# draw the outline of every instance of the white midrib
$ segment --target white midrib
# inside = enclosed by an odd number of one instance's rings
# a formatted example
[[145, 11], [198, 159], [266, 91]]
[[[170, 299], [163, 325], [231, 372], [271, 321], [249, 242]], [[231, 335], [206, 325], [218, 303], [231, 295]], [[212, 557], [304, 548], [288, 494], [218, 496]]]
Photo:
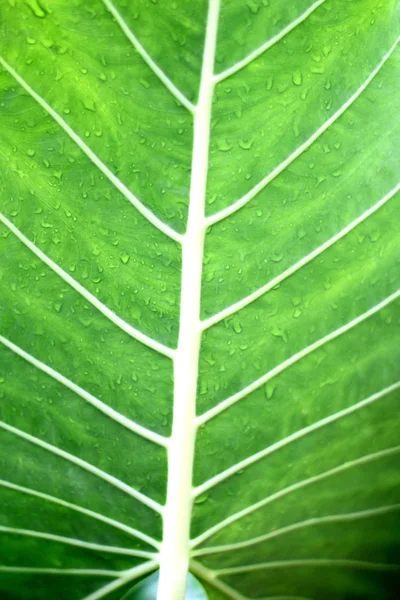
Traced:
[[184, 600], [189, 564], [190, 538], [190, 526], [193, 500], [192, 487], [192, 478], [196, 431], [196, 398], [201, 330], [200, 311], [202, 266], [205, 230], [205, 206], [211, 114], [213, 93], [215, 83], [213, 73], [220, 0], [211, 0], [209, 5], [198, 103], [194, 113], [194, 132], [190, 194], [187, 229], [182, 242], [182, 268], [180, 322], [178, 345], [174, 361], [174, 403], [172, 433], [168, 450], [168, 475], [167, 498], [163, 519], [164, 526], [160, 557], [160, 575], [157, 600]]

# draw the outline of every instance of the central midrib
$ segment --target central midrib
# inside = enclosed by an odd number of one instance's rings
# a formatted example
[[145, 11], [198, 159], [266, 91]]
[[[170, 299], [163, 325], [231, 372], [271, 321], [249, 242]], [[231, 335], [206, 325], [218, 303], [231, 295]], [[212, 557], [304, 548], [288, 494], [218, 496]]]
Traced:
[[213, 71], [218, 24], [220, 0], [210, 0], [209, 5], [198, 103], [194, 112], [194, 133], [190, 193], [187, 230], [182, 240], [182, 270], [179, 337], [177, 350], [174, 361], [174, 399], [172, 432], [168, 450], [168, 475], [167, 498], [163, 519], [163, 539], [160, 556], [160, 575], [157, 600], [184, 600], [189, 561], [190, 526], [193, 500], [192, 479], [196, 432], [196, 398], [201, 331], [200, 310], [203, 250], [206, 227], [205, 216], [205, 207], [212, 100], [215, 82]]

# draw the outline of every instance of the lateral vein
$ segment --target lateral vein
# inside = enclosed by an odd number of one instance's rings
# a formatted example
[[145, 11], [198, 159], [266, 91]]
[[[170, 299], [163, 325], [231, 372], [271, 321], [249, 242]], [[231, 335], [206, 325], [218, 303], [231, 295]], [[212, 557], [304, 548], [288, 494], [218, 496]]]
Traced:
[[400, 39], [400, 35], [392, 46], [369, 76], [350, 98], [321, 126], [312, 135], [269, 174], [265, 177], [241, 198], [229, 206], [206, 218], [206, 223], [208, 227], [215, 224], [236, 212], [244, 206], [251, 200], [274, 179], [283, 171], [318, 139], [357, 99], [367, 87], [390, 57], [396, 48]]
[[91, 510], [50, 495], [4, 480], [0, 480], [0, 487], [2, 487], [49, 502], [79, 513], [104, 523], [112, 527], [139, 539], [159, 550], [160, 545], [158, 541], [138, 530], [106, 516]]
[[112, 546], [89, 542], [82, 540], [34, 530], [25, 529], [3, 526], [0, 525], [0, 533], [4, 533], [12, 535], [17, 535], [36, 538], [59, 543], [95, 551], [116, 554], [131, 556], [142, 558], [153, 559], [156, 555], [152, 553], [144, 551], [121, 547]]
[[275, 443], [237, 463], [208, 480], [193, 490], [196, 497], [200, 495], [245, 468], [253, 464], [295, 441], [305, 437], [316, 431], [341, 419], [348, 416], [386, 396], [395, 391], [400, 389], [400, 380], [363, 400], [334, 414], [320, 420], [294, 433]]
[[336, 514], [323, 517], [313, 518], [295, 523], [275, 530], [269, 533], [239, 542], [216, 546], [201, 548], [192, 552], [192, 556], [196, 557], [201, 556], [235, 551], [262, 543], [269, 540], [306, 528], [326, 524], [352, 522], [369, 518], [379, 515], [400, 511], [400, 504], [395, 505], [389, 505], [352, 513]]
[[[252, 600], [252, 599], [242, 594], [235, 589], [218, 578], [218, 572], [213, 571], [193, 559], [190, 564], [193, 572], [218, 590], [222, 592], [232, 600]], [[288, 595], [283, 596], [269, 596], [260, 600], [311, 600], [310, 598]]]
[[117, 478], [105, 472], [84, 460], [44, 441], [4, 422], [0, 420], [0, 428], [18, 437], [70, 462], [76, 465], [122, 491], [158, 513], [162, 515], [163, 507], [157, 502], [126, 484]]
[[149, 561], [124, 572], [115, 580], [107, 584], [96, 591], [84, 597], [82, 600], [99, 600], [127, 583], [136, 579], [144, 575], [153, 570], [157, 567], [157, 561]]
[[241, 300], [222, 310], [218, 313], [202, 322], [202, 327], [204, 331], [224, 319], [229, 317], [250, 304], [268, 292], [276, 286], [316, 258], [353, 230], [387, 203], [400, 189], [400, 182], [378, 202], [364, 212], [336, 234], [286, 270], [266, 284], [250, 294]]
[[161, 220], [138, 199], [123, 183], [101, 160], [80, 137], [54, 109], [18, 74], [14, 68], [10, 65], [0, 55], [0, 63], [14, 78], [60, 126], [86, 155], [111, 182], [151, 224], [170, 238], [180, 243], [183, 236], [174, 230]]
[[245, 596], [230, 586], [223, 582], [218, 580], [215, 572], [196, 561], [191, 559], [190, 564], [192, 572], [197, 575], [218, 590], [222, 592], [232, 600], [252, 600], [246, 596]]
[[164, 446], [168, 446], [168, 439], [140, 425], [115, 410], [52, 368], [40, 361], [6, 338], [0, 335], [0, 342], [9, 349], [29, 363], [69, 389], [107, 416], [127, 429], [159, 445]]
[[253, 51], [246, 57], [227, 69], [215, 76], [216, 84], [234, 74], [252, 62], [262, 54], [272, 47], [300, 24], [306, 20], [315, 10], [325, 2], [325, 0], [318, 0], [294, 20], [285, 27], [277, 34], [260, 46], [260, 47]]
[[7, 573], [46, 574], [64, 575], [87, 576], [95, 576], [114, 577], [120, 574], [120, 571], [91, 569], [66, 569], [30, 567], [23, 567], [1, 566], [0, 564], [0, 572]]
[[242, 510], [230, 516], [211, 527], [192, 540], [191, 547], [194, 548], [201, 544], [205, 541], [233, 523], [259, 510], [269, 504], [303, 488], [312, 485], [337, 474], [373, 461], [400, 453], [400, 446], [396, 446], [354, 459], [322, 473], [300, 481], [293, 484], [279, 491], [274, 493]]
[[104, 4], [112, 15], [127, 38], [138, 52], [143, 59], [153, 72], [171, 93], [187, 110], [193, 113], [195, 111], [195, 107], [192, 102], [190, 102], [152, 58], [130, 28], [128, 26], [125, 20], [111, 0], [103, 0]]
[[368, 570], [400, 570], [400, 566], [395, 564], [384, 564], [358, 560], [346, 559], [300, 559], [298, 560], [286, 560], [247, 565], [229, 568], [221, 569], [216, 572], [218, 576], [243, 573], [252, 571], [292, 567], [338, 567], [359, 569]]
[[197, 418], [197, 422], [198, 426], [202, 425], [233, 405], [291, 366], [308, 355], [327, 343], [335, 339], [353, 328], [378, 312], [400, 297], [400, 290], [398, 290], [370, 309], [349, 322], [330, 333], [292, 356], [235, 394], [220, 403]]
[[67, 273], [57, 264], [43, 252], [30, 240], [10, 221], [4, 215], [0, 213], [0, 221], [31, 251], [44, 263], [50, 268], [62, 279], [98, 310], [108, 319], [125, 333], [150, 348], [170, 358], [174, 357], [175, 351], [161, 343], [148, 336], [132, 326], [117, 315], [99, 300], [84, 287]]

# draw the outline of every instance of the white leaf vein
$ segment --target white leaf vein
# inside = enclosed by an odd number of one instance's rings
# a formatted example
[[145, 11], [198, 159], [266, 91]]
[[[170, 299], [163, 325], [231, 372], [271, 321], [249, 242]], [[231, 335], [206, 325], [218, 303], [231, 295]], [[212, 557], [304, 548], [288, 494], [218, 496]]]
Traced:
[[323, 517], [313, 518], [299, 522], [277, 529], [266, 534], [242, 541], [234, 543], [216, 546], [201, 548], [192, 552], [192, 556], [196, 557], [206, 555], [223, 553], [233, 551], [233, 552], [265, 542], [299, 530], [326, 524], [337, 523], [355, 522], [374, 517], [400, 511], [400, 504], [395, 505], [389, 505], [361, 511], [349, 513], [329, 515]]
[[31, 251], [44, 263], [56, 273], [61, 278], [108, 319], [125, 333], [150, 348], [170, 358], [174, 357], [175, 351], [161, 343], [148, 336], [132, 326], [117, 315], [99, 300], [84, 287], [67, 273], [57, 264], [42, 251], [30, 240], [8, 219], [4, 215], [0, 213], [0, 221]]
[[277, 43], [300, 24], [304, 22], [317, 8], [323, 4], [326, 0], [318, 0], [305, 11], [285, 27], [278, 33], [244, 58], [229, 68], [220, 73], [215, 76], [215, 81], [218, 83], [223, 80], [234, 74], [249, 64]]
[[20, 76], [14, 68], [10, 65], [0, 55], [0, 63], [46, 112], [52, 117], [94, 164], [125, 197], [151, 224], [170, 238], [177, 242], [181, 242], [182, 236], [162, 221], [135, 196], [123, 183], [101, 160], [80, 137], [54, 109]]
[[127, 24], [123, 17], [111, 0], [103, 0], [103, 2], [116, 21], [127, 38], [138, 52], [143, 59], [153, 72], [171, 93], [187, 110], [193, 113], [195, 111], [195, 107], [183, 94], [166, 74], [151, 57], [144, 47], [139, 41]]
[[65, 460], [74, 464], [125, 493], [160, 514], [163, 512], [163, 507], [157, 502], [128, 485], [110, 474], [105, 472], [84, 460], [38, 438], [6, 423], [0, 420], [0, 428], [18, 437], [55, 455], [60, 457]]
[[200, 315], [202, 267], [205, 232], [204, 223], [204, 206], [206, 195], [211, 113], [214, 86], [212, 77], [217, 37], [220, 0], [211, 0], [208, 5], [198, 103], [194, 120], [193, 137], [192, 164], [187, 225], [182, 251], [180, 314], [179, 338], [174, 366], [174, 388], [172, 430], [168, 455], [168, 477], [164, 521], [163, 542], [160, 561], [160, 575], [157, 596], [157, 600], [177, 600], [185, 596], [185, 584], [187, 572], [187, 556], [192, 510], [192, 500], [191, 496], [196, 434], [196, 390], [198, 374], [198, 362], [201, 340]]
[[400, 297], [400, 290], [398, 290], [370, 309], [339, 328], [326, 335], [289, 358], [241, 390], [218, 404], [197, 418], [197, 422], [199, 426], [207, 422], [216, 416], [244, 398], [254, 391], [291, 366], [324, 345], [344, 334], [380, 311]]
[[381, 69], [393, 53], [397, 46], [400, 39], [400, 36], [384, 56], [377, 66], [363, 83], [341, 107], [315, 131], [312, 135], [269, 174], [265, 177], [241, 198], [234, 202], [229, 206], [206, 218], [206, 223], [208, 227], [230, 216], [246, 205], [251, 200], [296, 159], [314, 143], [351, 105], [357, 100]]
[[269, 282], [241, 300], [222, 310], [218, 313], [202, 322], [202, 329], [205, 330], [212, 326], [236, 313], [250, 304], [265, 294], [313, 260], [340, 240], [375, 213], [400, 191], [400, 182], [379, 201], [364, 212], [340, 231], [300, 260], [277, 276]]
[[0, 343], [2, 344], [29, 363], [69, 389], [107, 416], [127, 429], [159, 445], [164, 446], [168, 446], [168, 440], [162, 436], [138, 424], [112, 408], [55, 370], [31, 355], [21, 348], [0, 334]]
[[293, 442], [305, 437], [320, 429], [352, 414], [370, 405], [396, 391], [400, 389], [400, 380], [363, 400], [351, 406], [318, 421], [290, 435], [260, 451], [235, 464], [224, 471], [206, 481], [194, 490], [194, 495], [197, 496], [204, 493], [238, 472], [270, 455]]
[[96, 591], [86, 596], [81, 600], [99, 600], [124, 585], [148, 573], [157, 567], [157, 562], [153, 561], [148, 562], [137, 566], [125, 572], [117, 579], [107, 584]]
[[0, 566], [0, 572], [6, 573], [37, 574], [82, 576], [95, 576], [114, 577], [119, 575], [121, 571], [93, 569], [67, 569], [50, 568], [6, 566]]
[[375, 570], [379, 571], [386, 570], [400, 570], [400, 566], [395, 564], [385, 564], [359, 560], [345, 559], [301, 559], [297, 560], [286, 560], [247, 565], [222, 569], [214, 572], [219, 576], [244, 573], [253, 571], [293, 567], [336, 567], [367, 570]]
[[121, 547], [112, 546], [89, 542], [82, 540], [39, 531], [5, 526], [0, 525], [0, 533], [12, 535], [30, 537], [77, 547], [98, 552], [117, 554], [149, 559], [154, 559], [155, 553]]
[[0, 487], [6, 488], [16, 492], [28, 495], [50, 503], [55, 504], [99, 521], [107, 525], [137, 538], [159, 550], [160, 544], [158, 541], [138, 530], [106, 516], [86, 508], [36, 490], [15, 484], [15, 483], [0, 479]]
[[191, 541], [191, 547], [194, 548], [201, 544], [206, 540], [230, 525], [274, 502], [292, 493], [304, 488], [351, 469], [364, 465], [370, 462], [377, 461], [400, 453], [400, 446], [396, 446], [354, 459], [327, 471], [295, 483], [269, 496], [230, 516], [211, 527]]
[[222, 592], [232, 600], [252, 600], [246, 596], [245, 596], [223, 582], [219, 581], [216, 577], [215, 572], [208, 568], [203, 566], [202, 564], [194, 560], [190, 560], [190, 565], [192, 572], [214, 587], [218, 590]]
[[[224, 582], [219, 580], [218, 577], [217, 572], [210, 569], [201, 564], [197, 561], [191, 559], [190, 565], [193, 572], [218, 590], [222, 592], [232, 600], [253, 600], [253, 599], [242, 594], [232, 587]], [[284, 595], [286, 596], [268, 596], [268, 598], [262, 599], [258, 600], [313, 600], [310, 598], [301, 596]]]

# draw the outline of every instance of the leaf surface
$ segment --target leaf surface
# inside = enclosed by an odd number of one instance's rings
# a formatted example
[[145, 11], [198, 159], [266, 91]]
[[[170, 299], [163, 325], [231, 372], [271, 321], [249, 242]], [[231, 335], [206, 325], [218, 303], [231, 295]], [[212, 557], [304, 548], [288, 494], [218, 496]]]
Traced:
[[0, 267], [0, 596], [5, 599], [120, 600], [135, 585], [158, 580], [158, 600], [181, 600], [199, 585], [186, 589], [188, 568], [212, 600], [302, 600], [395, 599], [399, 582], [399, 471], [400, 325], [399, 180], [399, 10], [395, 0], [240, 1], [74, 0], [7, 0], [0, 5], [0, 251], [3, 258]]

